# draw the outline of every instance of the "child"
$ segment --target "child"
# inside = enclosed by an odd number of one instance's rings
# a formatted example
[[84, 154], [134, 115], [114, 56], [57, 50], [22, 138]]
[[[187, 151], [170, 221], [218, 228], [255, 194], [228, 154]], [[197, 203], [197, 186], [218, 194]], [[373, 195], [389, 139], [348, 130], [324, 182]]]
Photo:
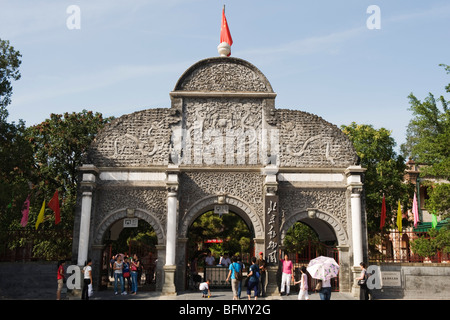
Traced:
[[211, 295], [209, 287], [210, 283], [210, 279], [207, 279], [206, 282], [204, 282], [200, 283], [199, 288], [202, 292], [202, 298], [206, 298], [206, 297], [210, 298]]
[[301, 283], [300, 288], [299, 294], [298, 296], [298, 300], [309, 300], [308, 291], [308, 284], [307, 280], [306, 267], [304, 266], [302, 266], [300, 270], [301, 272], [301, 277], [299, 281], [293, 283], [296, 284]]

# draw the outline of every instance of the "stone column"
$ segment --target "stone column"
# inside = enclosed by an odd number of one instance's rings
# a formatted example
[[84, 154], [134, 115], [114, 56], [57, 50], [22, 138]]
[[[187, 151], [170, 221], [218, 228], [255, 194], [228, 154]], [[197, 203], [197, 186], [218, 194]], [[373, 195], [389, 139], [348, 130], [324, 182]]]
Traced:
[[362, 223], [362, 213], [363, 215], [361, 196], [363, 190], [362, 175], [365, 169], [364, 169], [359, 166], [353, 166], [346, 169], [347, 182], [347, 188], [350, 192], [350, 201], [351, 215], [352, 231], [351, 229], [352, 239], [353, 267], [351, 267], [352, 275], [352, 292], [354, 296], [358, 295], [359, 289], [354, 280], [358, 275], [359, 277], [360, 268], [359, 264], [364, 261], [363, 250], [363, 231], [364, 229]]
[[177, 197], [178, 185], [178, 172], [171, 171], [167, 173], [167, 179], [166, 183], [168, 192], [167, 199], [167, 217], [166, 240], [166, 261], [164, 267], [164, 282], [162, 290], [162, 293], [166, 295], [176, 295], [175, 281], [176, 261], [176, 251], [177, 229], [177, 223], [178, 201]]
[[277, 179], [278, 167], [275, 165], [267, 165], [263, 170], [263, 174], [265, 175], [264, 190], [264, 218], [265, 224], [264, 228], [265, 234], [263, 253], [267, 263], [267, 272], [266, 270], [267, 280], [266, 294], [267, 296], [278, 294], [278, 286], [277, 277], [279, 261], [278, 253], [280, 242], [279, 206], [277, 193], [278, 189], [278, 183]]
[[352, 236], [353, 266], [359, 266], [359, 263], [363, 261], [363, 230], [365, 230], [362, 225], [362, 204], [361, 197], [362, 191], [363, 186], [361, 176], [365, 170], [359, 166], [354, 166], [347, 168], [346, 172], [347, 180], [347, 187], [351, 194], [350, 198], [351, 216], [352, 228], [351, 232]]
[[92, 194], [96, 184], [96, 175], [98, 172], [96, 168], [92, 165], [83, 165], [79, 170], [83, 172], [82, 176], [81, 187], [82, 192], [81, 209], [81, 214], [79, 235], [78, 254], [77, 264], [84, 267], [85, 262], [88, 258], [89, 247], [90, 229], [91, 218], [92, 202]]

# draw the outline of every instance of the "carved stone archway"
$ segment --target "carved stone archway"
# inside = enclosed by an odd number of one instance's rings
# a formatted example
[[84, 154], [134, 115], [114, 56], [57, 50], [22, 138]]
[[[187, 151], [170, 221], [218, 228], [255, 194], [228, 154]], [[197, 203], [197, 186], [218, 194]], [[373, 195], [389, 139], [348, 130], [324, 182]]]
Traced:
[[[228, 204], [230, 206], [230, 210], [238, 215], [246, 222], [248, 226], [253, 228], [255, 234], [255, 238], [263, 238], [263, 224], [259, 217], [249, 205], [245, 201], [233, 196], [224, 196], [224, 204]], [[214, 205], [219, 204], [218, 196], [208, 196], [194, 203], [188, 210], [182, 221], [179, 234], [180, 238], [186, 238], [187, 236], [190, 225], [201, 215], [207, 211], [214, 209]]]
[[[334, 233], [334, 237], [337, 242], [339, 246], [344, 245], [348, 245], [348, 237], [343, 226], [342, 226], [340, 222], [331, 215], [322, 211], [317, 210], [313, 209], [314, 210], [302, 210], [294, 214], [287, 220], [282, 224], [281, 228], [281, 239], [283, 242], [287, 231], [297, 222], [303, 222], [310, 226], [317, 232], [321, 240], [334, 240], [329, 237], [332, 236], [331, 232]], [[314, 221], [320, 221], [322, 225], [322, 235]], [[308, 213], [308, 211], [312, 211], [314, 213], [314, 217], [311, 217]]]
[[[100, 222], [99, 226], [95, 229], [94, 234], [93, 244], [99, 246], [103, 245], [103, 238], [107, 230], [117, 221], [124, 218], [127, 218], [127, 208], [122, 208], [111, 212]], [[150, 224], [154, 230], [157, 236], [158, 241], [158, 245], [162, 245], [165, 243], [165, 239], [164, 228], [160, 223], [158, 219], [149, 212], [143, 209], [134, 209], [133, 217], [143, 220]]]

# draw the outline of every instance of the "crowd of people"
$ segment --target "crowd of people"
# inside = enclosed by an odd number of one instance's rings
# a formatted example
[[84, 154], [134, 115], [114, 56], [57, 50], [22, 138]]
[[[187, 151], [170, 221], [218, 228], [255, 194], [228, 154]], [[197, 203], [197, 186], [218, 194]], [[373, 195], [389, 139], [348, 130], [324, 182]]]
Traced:
[[[200, 256], [200, 259], [204, 259], [204, 265], [208, 267], [220, 266], [225, 268], [229, 271], [227, 275], [226, 282], [231, 283], [233, 294], [233, 299], [236, 300], [240, 299], [242, 288], [242, 280], [245, 280], [244, 285], [247, 287], [247, 295], [248, 299], [251, 299], [251, 293], [254, 292], [254, 300], [259, 296], [265, 296], [265, 290], [267, 285], [266, 266], [266, 261], [263, 257], [263, 252], [259, 252], [259, 258], [253, 257], [251, 260], [251, 264], [248, 269], [247, 278], [244, 279], [242, 275], [245, 268], [246, 268], [240, 257], [234, 255], [231, 259], [226, 252], [217, 259], [208, 251], [204, 257]], [[199, 257], [195, 257], [190, 263], [191, 276], [194, 281], [194, 285], [196, 288], [198, 282], [200, 291], [202, 291], [202, 297], [210, 297], [210, 290], [211, 278], [201, 283], [201, 277], [198, 275], [197, 270], [198, 261]]]
[[145, 272], [145, 280], [146, 284], [150, 284], [154, 280], [155, 274], [154, 262], [150, 252], [148, 257], [145, 257], [146, 261], [144, 269], [143, 261], [135, 254], [128, 256], [127, 253], [120, 253], [112, 256], [109, 265], [110, 277], [114, 279], [114, 291], [115, 295], [119, 295], [119, 285], [120, 287], [120, 294], [124, 295], [129, 294], [137, 295], [138, 287], [141, 283], [142, 274]]
[[[228, 271], [226, 281], [231, 284], [233, 295], [233, 300], [239, 300], [241, 297], [242, 284], [247, 288], [247, 298], [251, 300], [252, 292], [255, 300], [259, 297], [263, 297], [266, 295], [267, 281], [267, 266], [266, 261], [263, 256], [263, 252], [259, 252], [258, 258], [254, 257], [251, 260], [251, 265], [249, 266], [246, 278], [243, 277], [243, 271], [247, 268], [238, 256], [234, 256], [230, 259], [227, 254], [221, 255], [217, 262], [211, 252], [207, 252], [204, 258], [204, 262], [205, 266], [219, 266], [227, 268]], [[286, 252], [282, 257], [280, 250], [280, 258], [281, 284], [279, 288], [280, 295], [290, 295], [291, 284], [299, 285], [298, 300], [310, 300], [308, 291], [314, 291], [318, 292], [321, 300], [330, 300], [332, 290], [331, 279], [321, 280], [316, 280], [317, 284], [314, 288], [309, 288], [308, 284], [310, 276], [305, 266], [299, 267], [300, 277], [296, 282], [294, 274], [294, 265]], [[197, 268], [198, 258], [194, 258], [191, 264], [191, 276], [196, 275], [199, 282], [198, 288], [202, 291], [202, 297], [211, 297], [210, 289], [211, 279], [207, 279], [201, 283], [201, 278], [197, 273]], [[364, 273], [365, 268], [362, 264], [362, 271], [361, 278], [368, 278]], [[366, 295], [365, 287], [363, 285], [361, 292]], [[362, 299], [367, 298], [365, 295]]]
[[[266, 293], [267, 281], [267, 266], [266, 261], [263, 256], [263, 252], [259, 252], [259, 258], [251, 257], [251, 264], [248, 268], [247, 277], [244, 279], [243, 272], [245, 268], [244, 264], [238, 256], [234, 256], [230, 259], [227, 254], [221, 255], [217, 265], [214, 257], [209, 250], [204, 258], [205, 267], [219, 266], [227, 268], [228, 272], [226, 282], [231, 282], [231, 286], [233, 294], [233, 300], [239, 300], [241, 295], [242, 285], [242, 281], [247, 288], [247, 297], [250, 301], [253, 290], [255, 300], [260, 296], [264, 297]], [[110, 264], [110, 275], [114, 280], [114, 294], [119, 295], [119, 285], [122, 295], [133, 294], [137, 294], [143, 268], [141, 261], [135, 253], [131, 258], [126, 254], [120, 253], [111, 257]], [[298, 300], [309, 300], [308, 273], [305, 266], [300, 267], [300, 279], [295, 282], [294, 273], [294, 265], [286, 252], [283, 259], [280, 259], [281, 275], [280, 295], [290, 295], [291, 282], [295, 285], [300, 284], [300, 289], [298, 295]], [[201, 283], [201, 278], [197, 273], [198, 256], [191, 261], [191, 274], [196, 276], [199, 283], [198, 288], [202, 293], [202, 297], [206, 298], [211, 296], [211, 278]], [[85, 266], [82, 271], [84, 281], [82, 293], [82, 299], [89, 300], [89, 287], [92, 286], [92, 260], [88, 259]], [[331, 279], [319, 280], [314, 290], [318, 292], [321, 300], [330, 300], [331, 296]], [[368, 277], [365, 264], [361, 263], [361, 275], [356, 279], [361, 288], [360, 292], [361, 294], [360, 299], [365, 300], [369, 299], [369, 290], [365, 282]], [[57, 298], [59, 301], [64, 280], [64, 260], [58, 263], [57, 279], [58, 283], [57, 294]], [[154, 274], [154, 269], [150, 268], [152, 274]], [[152, 275], [148, 279], [151, 281]]]

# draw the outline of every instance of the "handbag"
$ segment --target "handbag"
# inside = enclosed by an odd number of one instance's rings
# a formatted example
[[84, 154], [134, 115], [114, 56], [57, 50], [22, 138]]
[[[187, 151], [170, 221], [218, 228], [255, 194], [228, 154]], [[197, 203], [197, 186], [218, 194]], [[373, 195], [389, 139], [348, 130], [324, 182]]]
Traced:
[[123, 277], [127, 278], [130, 277], [130, 273], [128, 272], [123, 272]]
[[361, 286], [366, 284], [366, 279], [362, 279], [357, 281], [359, 282], [357, 283], [360, 287]]
[[320, 291], [322, 288], [322, 281], [319, 281], [316, 285], [315, 289], [316, 291]]

